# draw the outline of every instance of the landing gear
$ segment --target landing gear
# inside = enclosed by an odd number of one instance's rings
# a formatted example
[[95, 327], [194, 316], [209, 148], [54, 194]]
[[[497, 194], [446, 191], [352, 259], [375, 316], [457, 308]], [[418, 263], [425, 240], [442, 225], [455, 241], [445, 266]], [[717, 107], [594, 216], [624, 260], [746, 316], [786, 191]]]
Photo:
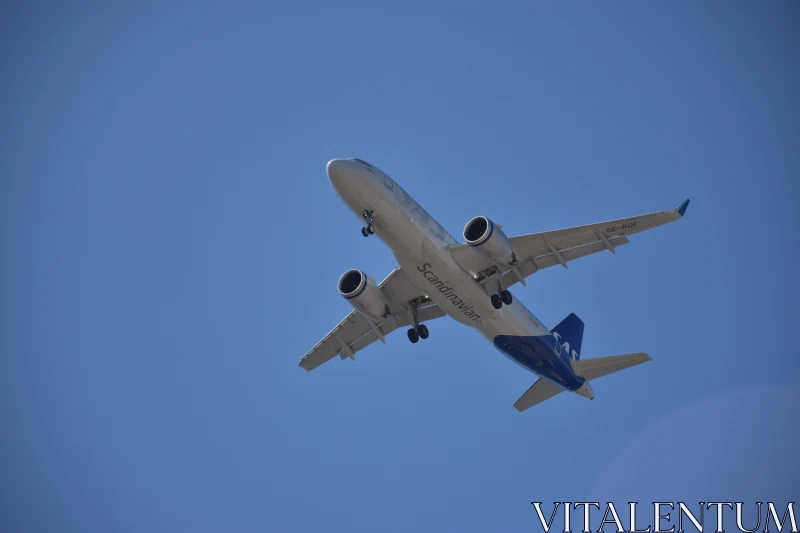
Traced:
[[421, 339], [427, 339], [429, 336], [429, 331], [426, 325], [418, 323], [418, 318], [419, 300], [415, 299], [410, 302], [414, 327], [411, 328], [407, 331], [408, 337], [411, 343], [417, 343], [421, 337]]
[[367, 223], [367, 227], [362, 227], [361, 232], [364, 237], [367, 237], [375, 233], [372, 223], [374, 219], [374, 211], [370, 210], [365, 210], [362, 214], [362, 216]]
[[421, 339], [427, 339], [429, 336], [429, 331], [426, 325], [421, 324], [415, 329], [411, 328], [406, 332], [411, 343], [417, 343]]
[[513, 302], [513, 298], [511, 294], [508, 290], [503, 289], [498, 279], [497, 294], [491, 295], [490, 299], [493, 307], [499, 310], [503, 304], [509, 305]]

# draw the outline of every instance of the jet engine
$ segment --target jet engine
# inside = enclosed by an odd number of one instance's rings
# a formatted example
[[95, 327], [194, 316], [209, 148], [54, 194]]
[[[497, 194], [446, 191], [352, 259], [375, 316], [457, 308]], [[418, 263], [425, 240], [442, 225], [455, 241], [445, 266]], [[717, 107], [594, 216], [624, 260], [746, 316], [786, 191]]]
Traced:
[[516, 257], [512, 247], [507, 237], [500, 227], [487, 218], [480, 216], [472, 219], [468, 222], [464, 229], [463, 235], [467, 243], [474, 248], [488, 260], [494, 264], [500, 266], [508, 266], [516, 263]]
[[355, 309], [369, 318], [374, 322], [381, 322], [384, 317], [389, 313], [387, 302], [381, 288], [368, 278], [365, 273], [356, 269], [345, 272], [338, 281], [338, 289], [341, 295], [351, 303]]

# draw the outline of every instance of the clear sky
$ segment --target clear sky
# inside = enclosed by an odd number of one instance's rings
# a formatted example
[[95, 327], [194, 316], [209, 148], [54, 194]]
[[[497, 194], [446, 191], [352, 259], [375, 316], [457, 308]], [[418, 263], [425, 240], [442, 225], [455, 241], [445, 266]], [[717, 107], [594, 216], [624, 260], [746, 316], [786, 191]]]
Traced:
[[[0, 279], [0, 529], [6, 532], [539, 531], [531, 501], [612, 499], [623, 489], [640, 499], [796, 499], [798, 382], [796, 253], [800, 119], [799, 2], [733, 2], [497, 3], [408, 4], [218, 3], [105, 4], [73, 3], [4, 8], [0, 24], [0, 142], [2, 275]], [[359, 235], [359, 222], [337, 198], [325, 175], [325, 163], [335, 157], [362, 157], [388, 172], [455, 236], [472, 216], [488, 215], [511, 234], [549, 230], [673, 208], [688, 196], [693, 200], [684, 220], [632, 238], [630, 246], [536, 274], [514, 293], [549, 327], [573, 311], [586, 322], [583, 358], [646, 351], [655, 361], [596, 382], [594, 402], [564, 394], [521, 415], [511, 406], [535, 378], [494, 350], [478, 333], [445, 318], [430, 323], [431, 338], [412, 346], [401, 332], [359, 354], [357, 362], [334, 360], [309, 374], [297, 366], [299, 358], [351, 310], [335, 289], [340, 273], [356, 267], [381, 280], [396, 264], [380, 240]]]

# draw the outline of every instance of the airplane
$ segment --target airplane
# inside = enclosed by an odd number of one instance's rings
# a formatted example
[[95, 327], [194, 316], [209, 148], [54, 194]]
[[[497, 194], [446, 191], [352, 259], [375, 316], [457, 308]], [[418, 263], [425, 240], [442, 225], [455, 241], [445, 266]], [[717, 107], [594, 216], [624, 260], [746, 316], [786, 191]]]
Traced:
[[391, 250], [400, 266], [379, 283], [359, 269], [348, 270], [338, 279], [338, 291], [355, 309], [300, 359], [299, 366], [309, 371], [338, 356], [355, 360], [355, 354], [378, 340], [386, 344], [386, 336], [397, 329], [408, 327], [407, 336], [411, 344], [430, 337], [427, 322], [446, 316], [477, 330], [499, 351], [539, 377], [513, 406], [522, 412], [565, 391], [593, 400], [595, 395], [590, 382], [604, 376], [652, 360], [645, 352], [586, 359], [580, 359], [584, 322], [574, 314], [570, 314], [551, 330], [543, 325], [508, 289], [517, 283], [526, 284], [526, 278], [543, 269], [558, 265], [566, 269], [571, 261], [602, 251], [615, 252], [617, 247], [629, 244], [628, 236], [681, 219], [690, 203], [688, 199], [673, 210], [558, 230], [508, 237], [500, 225], [482, 215], [469, 220], [463, 231], [464, 242], [459, 242], [432, 217], [390, 176], [374, 165], [360, 159], [333, 159], [326, 165], [327, 176], [337, 195], [364, 224], [361, 230], [363, 236], [377, 235]]

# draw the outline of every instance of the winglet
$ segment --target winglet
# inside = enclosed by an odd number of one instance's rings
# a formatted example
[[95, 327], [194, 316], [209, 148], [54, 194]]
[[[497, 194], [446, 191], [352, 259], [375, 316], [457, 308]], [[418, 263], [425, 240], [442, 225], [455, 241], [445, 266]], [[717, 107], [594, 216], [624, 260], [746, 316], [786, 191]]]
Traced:
[[682, 218], [683, 217], [690, 202], [690, 200], [686, 199], [676, 210], [679, 214]]

